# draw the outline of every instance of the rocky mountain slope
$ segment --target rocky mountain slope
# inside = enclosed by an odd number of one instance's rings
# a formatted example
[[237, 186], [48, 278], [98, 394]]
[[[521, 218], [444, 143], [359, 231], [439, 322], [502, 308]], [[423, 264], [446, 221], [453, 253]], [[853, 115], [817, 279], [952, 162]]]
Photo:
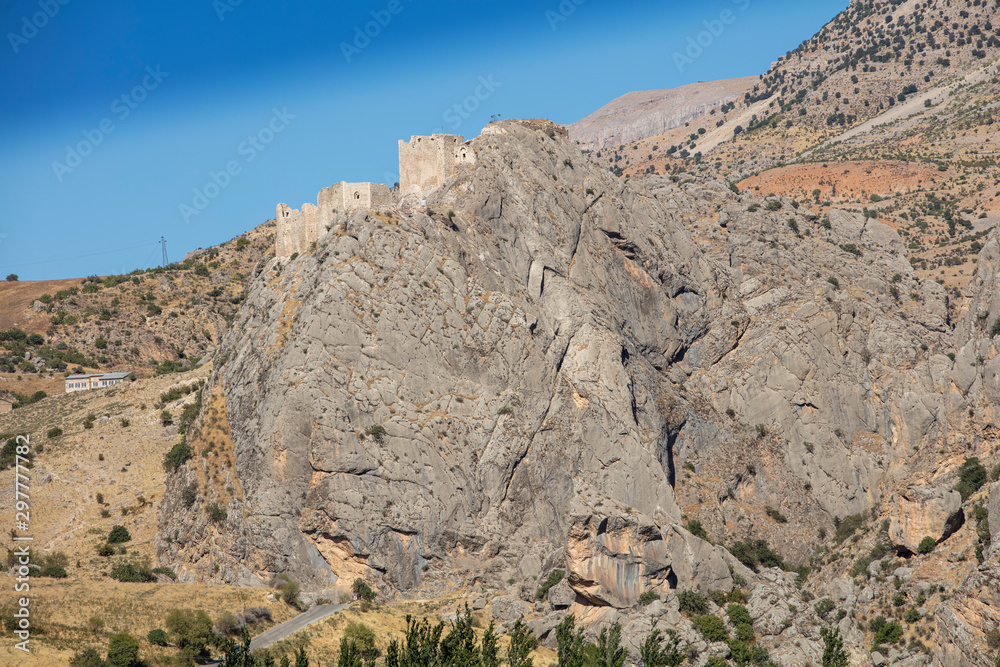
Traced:
[[[994, 444], [996, 280], [1000, 241], [989, 235], [965, 307], [955, 311], [943, 286], [915, 274], [898, 233], [866, 215], [833, 209], [822, 218], [787, 198], [737, 194], [720, 181], [658, 177], [625, 183], [586, 161], [562, 129], [543, 120], [494, 122], [473, 143], [478, 163], [452, 180], [411, 217], [361, 212], [338, 220], [313, 251], [284, 264], [272, 259], [253, 279], [235, 325], [224, 337], [191, 442], [195, 456], [167, 480], [156, 553], [184, 579], [252, 584], [284, 571], [314, 591], [365, 576], [384, 596], [427, 594], [475, 582], [494, 590], [557, 570], [567, 571], [568, 603], [582, 619], [633, 613], [641, 593], [743, 588], [756, 597], [754, 625], [782, 664], [803, 664], [823, 651], [818, 627], [836, 621], [860, 664], [870, 664], [872, 644], [886, 641], [866, 620], [883, 613], [904, 621], [890, 657], [921, 665], [934, 654], [946, 664], [991, 664], [986, 645], [1000, 612], [989, 600], [969, 606], [973, 592], [998, 565], [980, 518], [995, 496], [951, 491], [970, 456], [991, 468], [997, 463]], [[809, 599], [826, 596], [845, 614], [813, 614]], [[798, 578], [763, 569], [775, 561], [802, 566]], [[561, 614], [551, 602], [534, 608], [550, 622]], [[194, 482], [199, 496], [188, 504], [181, 495]], [[211, 521], [208, 507], [224, 508], [224, 521]], [[978, 573], [970, 558], [974, 549], [984, 561]]]
[[570, 139], [577, 142], [582, 150], [595, 150], [614, 147], [661, 134], [705, 115], [739, 98], [757, 81], [757, 76], [690, 84], [673, 89], [630, 92], [614, 100], [588, 116], [568, 126]]
[[[652, 173], [697, 173], [726, 179], [766, 194], [781, 194], [811, 205], [821, 216], [832, 207], [875, 211], [876, 217], [899, 230], [920, 277], [942, 280], [957, 301], [975, 269], [969, 267], [983, 244], [985, 233], [1000, 221], [1000, 174], [992, 146], [998, 141], [996, 100], [1000, 94], [997, 72], [1000, 18], [996, 4], [974, 0], [915, 2], [855, 2], [804, 43], [778, 60], [738, 101], [664, 134], [589, 153], [590, 158], [624, 176]], [[924, 172], [937, 170], [939, 178], [927, 178]], [[897, 186], [895, 175], [908, 184]]]
[[7, 390], [25, 394], [29, 385], [54, 393], [63, 391], [62, 378], [77, 369], [91, 371], [132, 370], [142, 375], [188, 368], [215, 348], [239, 307], [248, 276], [262, 259], [273, 254], [274, 224], [270, 223], [249, 231], [232, 240], [209, 249], [193, 251], [182, 262], [128, 274], [70, 280], [0, 283], [0, 331], [16, 330], [33, 337], [5, 337], [0, 343], [0, 392]]

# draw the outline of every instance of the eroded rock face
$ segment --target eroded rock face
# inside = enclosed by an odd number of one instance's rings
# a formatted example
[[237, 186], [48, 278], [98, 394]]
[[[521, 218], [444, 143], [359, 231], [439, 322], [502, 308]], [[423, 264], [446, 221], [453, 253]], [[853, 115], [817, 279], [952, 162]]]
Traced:
[[[211, 383], [224, 391], [244, 504], [230, 503], [228, 558], [215, 558], [226, 581], [250, 561], [262, 577], [285, 569], [308, 588], [364, 575], [385, 590], [408, 590], [420, 585], [425, 567], [474, 562], [476, 575], [497, 584], [532, 563], [541, 570], [569, 565], [571, 585], [581, 594], [614, 606], [630, 604], [644, 590], [678, 581], [716, 588], [730, 581], [725, 552], [683, 532], [673, 490], [672, 441], [685, 418], [684, 402], [666, 375], [682, 358], [686, 369], [708, 367], [735, 345], [747, 316], [739, 302], [723, 296], [736, 288], [698, 249], [680, 222], [668, 219], [660, 203], [589, 167], [554, 125], [540, 122], [505, 122], [501, 129], [476, 140], [477, 169], [445, 192], [437, 205], [456, 214], [385, 220], [362, 213], [338, 220], [313, 252], [281, 267], [275, 262], [257, 279]], [[205, 572], [204, 552], [186, 547], [197, 535], [182, 531], [162, 552], [184, 572]], [[644, 552], [628, 553], [621, 532], [639, 525]], [[609, 534], [593, 528], [606, 521], [622, 523]]]
[[[384, 594], [413, 591], [454, 576], [497, 589], [562, 568], [577, 606], [624, 609], [646, 590], [729, 589], [735, 574], [753, 583], [755, 576], [723, 550], [689, 533], [680, 506], [714, 535], [731, 540], [764, 537], [792, 562], [805, 562], [835, 517], [896, 509], [897, 544], [912, 550], [926, 534], [945, 538], [956, 505], [951, 491], [925, 498], [915, 490], [952, 487], [948, 465], [986, 442], [969, 410], [981, 415], [993, 381], [986, 373], [996, 351], [969, 313], [953, 334], [943, 287], [915, 276], [892, 229], [857, 214], [832, 211], [827, 224], [784, 200], [734, 194], [724, 183], [677, 182], [663, 176], [626, 184], [587, 164], [559, 128], [541, 121], [504, 121], [475, 140], [476, 167], [449, 182], [430, 199], [430, 211], [392, 217], [361, 212], [339, 217], [314, 250], [288, 263], [272, 262], [254, 279], [239, 319], [223, 342], [209, 390], [224, 396], [233, 445], [232, 466], [212, 473], [220, 479], [186, 511], [180, 496], [206, 458], [197, 456], [171, 477], [161, 511], [160, 558], [186, 580], [256, 582], [286, 571], [307, 588], [322, 589], [363, 576]], [[755, 603], [761, 632], [784, 641], [795, 632], [779, 604], [771, 614], [762, 598]], [[212, 525], [201, 510], [211, 500], [228, 510], [225, 522]], [[980, 266], [981, 289], [990, 289], [993, 273]], [[961, 363], [968, 346], [984, 363]], [[801, 652], [811, 656], [817, 637], [809, 635]], [[894, 285], [910, 300], [892, 297]]]
[[926, 537], [930, 537], [937, 541], [944, 539], [960, 527], [964, 521], [961, 497], [958, 492], [934, 487], [909, 487], [893, 499], [889, 530], [889, 536], [895, 546], [904, 548], [911, 553], [917, 553], [920, 542]]

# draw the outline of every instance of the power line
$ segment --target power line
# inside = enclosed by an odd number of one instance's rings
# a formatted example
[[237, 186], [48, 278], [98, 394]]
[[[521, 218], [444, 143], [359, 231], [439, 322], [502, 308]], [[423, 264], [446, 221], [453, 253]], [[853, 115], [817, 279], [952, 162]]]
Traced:
[[165, 267], [169, 264], [168, 259], [166, 247], [166, 243], [165, 238], [161, 235], [160, 243], [162, 250], [162, 264], [161, 266]]

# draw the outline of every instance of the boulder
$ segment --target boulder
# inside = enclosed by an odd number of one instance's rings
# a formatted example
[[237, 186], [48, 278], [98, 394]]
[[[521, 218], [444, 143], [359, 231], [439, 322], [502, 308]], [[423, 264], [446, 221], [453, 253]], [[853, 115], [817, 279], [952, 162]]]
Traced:
[[576, 593], [564, 578], [563, 580], [548, 590], [548, 601], [554, 609], [562, 609], [570, 606], [576, 601]]
[[529, 613], [530, 608], [527, 604], [513, 596], [507, 595], [496, 597], [492, 599], [492, 617], [500, 622], [514, 621], [519, 618], [523, 617]]
[[902, 547], [916, 554], [920, 543], [925, 537], [931, 537], [938, 541], [945, 539], [960, 526], [963, 520], [961, 496], [958, 492], [937, 487], [909, 487], [893, 499], [890, 517], [889, 537], [895, 547]]

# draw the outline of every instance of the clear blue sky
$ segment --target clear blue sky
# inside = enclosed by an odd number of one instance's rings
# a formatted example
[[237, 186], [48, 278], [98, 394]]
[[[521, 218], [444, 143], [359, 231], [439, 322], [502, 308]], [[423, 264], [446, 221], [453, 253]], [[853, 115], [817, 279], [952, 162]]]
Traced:
[[[441, 130], [474, 137], [494, 113], [509, 117], [546, 117], [561, 123], [573, 122], [627, 91], [674, 87], [694, 81], [761, 74], [775, 58], [807, 39], [847, 5], [847, 0], [709, 0], [696, 2], [576, 0], [382, 0], [358, 2], [279, 2], [272, 0], [183, 0], [97, 4], [80, 0], [12, 0], [0, 7], [0, 90], [4, 90], [0, 114], [0, 278], [12, 272], [27, 280], [118, 273], [159, 264], [159, 238], [164, 235], [172, 262], [189, 250], [222, 242], [273, 217], [275, 204], [313, 202], [319, 189], [341, 180], [395, 182], [398, 139]], [[718, 32], [693, 62], [679, 69], [673, 56], [706, 29], [705, 21]], [[366, 27], [372, 38], [356, 38]]]

